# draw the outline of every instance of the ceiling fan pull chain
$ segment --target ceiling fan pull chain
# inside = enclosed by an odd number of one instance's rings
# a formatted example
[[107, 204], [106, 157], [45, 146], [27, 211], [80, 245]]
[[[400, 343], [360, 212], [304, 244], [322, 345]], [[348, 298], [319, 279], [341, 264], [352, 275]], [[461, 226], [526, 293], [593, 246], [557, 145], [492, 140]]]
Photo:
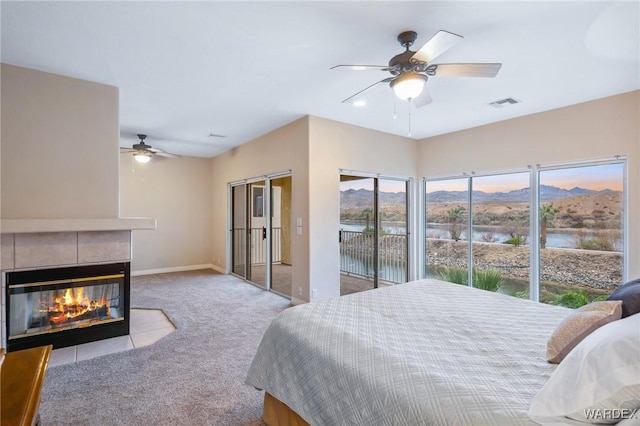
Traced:
[[408, 137], [411, 137], [411, 102], [409, 102], [408, 122], [408, 128], [409, 126], [408, 133]]

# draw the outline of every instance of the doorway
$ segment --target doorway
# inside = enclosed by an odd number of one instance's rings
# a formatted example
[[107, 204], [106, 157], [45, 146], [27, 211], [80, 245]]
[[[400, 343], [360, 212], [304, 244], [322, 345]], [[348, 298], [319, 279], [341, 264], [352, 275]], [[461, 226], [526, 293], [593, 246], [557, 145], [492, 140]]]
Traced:
[[408, 206], [408, 180], [403, 179], [341, 174], [340, 179], [340, 228], [339, 232], [340, 254], [340, 295], [406, 282], [408, 275], [408, 222], [407, 218]]
[[232, 273], [263, 289], [272, 291], [286, 297], [291, 298], [292, 274], [291, 245], [291, 174], [274, 175], [264, 178], [254, 179], [230, 185], [231, 207], [231, 269]]

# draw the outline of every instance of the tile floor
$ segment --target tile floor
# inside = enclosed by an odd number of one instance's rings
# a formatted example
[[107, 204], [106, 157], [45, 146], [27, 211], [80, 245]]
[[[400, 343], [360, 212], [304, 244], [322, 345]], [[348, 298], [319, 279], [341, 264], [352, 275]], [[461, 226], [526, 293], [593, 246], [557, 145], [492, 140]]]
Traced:
[[156, 342], [174, 331], [175, 327], [161, 310], [151, 309], [131, 309], [130, 314], [130, 334], [126, 336], [122, 336], [65, 348], [56, 349], [51, 352], [49, 363], [49, 367], [55, 366], [88, 359], [99, 356], [123, 351], [150, 345]]

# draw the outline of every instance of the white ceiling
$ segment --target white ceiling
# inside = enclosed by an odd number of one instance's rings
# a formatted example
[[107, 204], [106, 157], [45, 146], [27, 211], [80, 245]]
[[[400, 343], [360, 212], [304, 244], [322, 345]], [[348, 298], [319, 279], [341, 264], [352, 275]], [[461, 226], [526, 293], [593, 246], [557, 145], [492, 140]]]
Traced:
[[[108, 84], [120, 87], [121, 146], [131, 146], [137, 133], [147, 133], [149, 144], [180, 155], [211, 157], [306, 115], [314, 115], [390, 133], [418, 139], [630, 91], [640, 89], [640, 1], [619, 2], [565, 1], [495, 2], [491, 1], [367, 2], [349, 1], [333, 2], [147, 2], [1, 2], [1, 62]], [[388, 85], [380, 85], [370, 93], [367, 106], [358, 108], [340, 101], [388, 75], [385, 71], [329, 70], [335, 64], [386, 64], [391, 57], [403, 51], [395, 36], [404, 30], [417, 31], [415, 51], [440, 29], [463, 35], [465, 39], [432, 62], [500, 62], [504, 65], [495, 79], [432, 76], [426, 84], [434, 102], [418, 110], [404, 101], [396, 101]], [[487, 104], [508, 97], [520, 99], [523, 103], [495, 109]], [[208, 137], [212, 132], [226, 138]]]

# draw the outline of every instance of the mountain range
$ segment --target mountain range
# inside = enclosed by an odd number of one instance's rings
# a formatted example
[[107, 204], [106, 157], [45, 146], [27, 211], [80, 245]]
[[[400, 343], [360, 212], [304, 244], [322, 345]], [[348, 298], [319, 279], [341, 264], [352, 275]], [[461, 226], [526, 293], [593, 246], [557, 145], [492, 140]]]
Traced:
[[[578, 187], [567, 189], [546, 185], [540, 185], [540, 201], [552, 201], [582, 195], [588, 195], [604, 193], [619, 192], [608, 189], [600, 190], [594, 190]], [[520, 189], [504, 192], [493, 192], [473, 191], [473, 198], [474, 202], [527, 202], [530, 200], [530, 188], [522, 188]], [[373, 205], [373, 191], [362, 189], [350, 189], [345, 191], [341, 191], [340, 198], [342, 208], [367, 205]], [[427, 201], [434, 203], [459, 202], [465, 202], [468, 198], [468, 191], [435, 191], [427, 195]], [[395, 193], [381, 192], [379, 196], [381, 204], [392, 204], [403, 203], [406, 197], [404, 192]]]

